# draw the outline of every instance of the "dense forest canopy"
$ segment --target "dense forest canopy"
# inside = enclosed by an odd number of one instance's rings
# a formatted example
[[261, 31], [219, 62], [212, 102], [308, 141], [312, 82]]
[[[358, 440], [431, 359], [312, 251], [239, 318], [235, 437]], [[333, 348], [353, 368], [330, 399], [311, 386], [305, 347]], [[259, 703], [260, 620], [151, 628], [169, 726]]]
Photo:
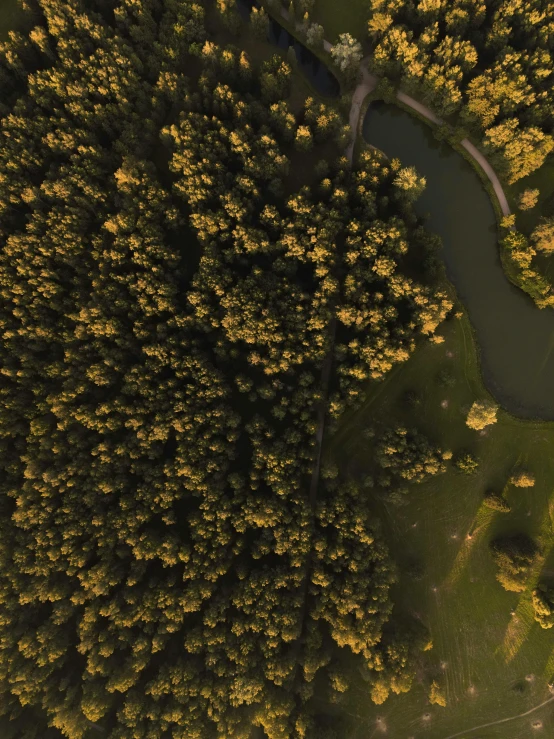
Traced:
[[[310, 97], [296, 114], [288, 103], [294, 73], [280, 55], [253, 60], [237, 46], [221, 46], [209, 31], [204, 4], [179, 0], [38, 0], [29, 34], [15, 33], [0, 48], [0, 318], [2, 330], [0, 548], [0, 711], [19, 725], [22, 737], [41, 737], [45, 729], [35, 709], [67, 738], [87, 737], [92, 725], [113, 739], [247, 737], [257, 725], [271, 738], [334, 736], [331, 720], [320, 721], [311, 704], [315, 683], [330, 698], [349, 687], [342, 665], [354, 654], [366, 671], [375, 702], [411, 687], [415, 653], [429, 642], [422, 624], [401, 629], [391, 615], [394, 567], [357, 487], [347, 479], [324, 480], [312, 491], [318, 420], [327, 404], [335, 415], [359, 395], [368, 378], [378, 379], [413, 351], [418, 336], [431, 335], [452, 305], [443, 294], [409, 277], [403, 266], [411, 245], [423, 251], [430, 239], [416, 223], [408, 191], [398, 185], [398, 172], [381, 155], [365, 153], [355, 171], [340, 153], [344, 125], [335, 110]], [[336, 150], [324, 175], [293, 191], [287, 178], [302, 136]], [[321, 380], [335, 358], [328, 385]]]
[[409, 0], [371, 0], [370, 35], [375, 46], [370, 62], [378, 72], [398, 81], [419, 95], [441, 115], [455, 117], [461, 130], [478, 133], [508, 181], [512, 183], [538, 169], [554, 148], [552, 109], [554, 102], [554, 5], [546, 0], [453, 0], [424, 0], [420, 2]]

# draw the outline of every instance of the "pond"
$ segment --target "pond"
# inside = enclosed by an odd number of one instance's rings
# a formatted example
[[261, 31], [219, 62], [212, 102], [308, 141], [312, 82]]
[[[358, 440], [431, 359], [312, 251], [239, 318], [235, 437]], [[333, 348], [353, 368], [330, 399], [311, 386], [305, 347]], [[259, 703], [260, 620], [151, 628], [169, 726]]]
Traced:
[[416, 205], [417, 212], [428, 215], [427, 226], [442, 238], [444, 259], [448, 276], [465, 306], [475, 330], [480, 351], [483, 378], [489, 391], [508, 411], [520, 417], [554, 420], [554, 310], [537, 308], [530, 298], [509, 282], [504, 273], [499, 256], [495, 215], [489, 197], [472, 167], [447, 144], [435, 140], [428, 125], [394, 106], [374, 102], [368, 109], [363, 125], [363, 139], [385, 152], [386, 156], [399, 158], [404, 165], [413, 165], [427, 180], [426, 190]]
[[[286, 50], [290, 47], [294, 48], [297, 62], [299, 67], [314, 89], [322, 95], [329, 97], [337, 97], [340, 93], [340, 85], [337, 79], [327, 67], [305, 46], [301, 43], [280, 24], [274, 18], [270, 17], [268, 35], [268, 40], [274, 45]], [[237, 0], [237, 9], [243, 19], [248, 20], [253, 7], [260, 7], [256, 0]]]

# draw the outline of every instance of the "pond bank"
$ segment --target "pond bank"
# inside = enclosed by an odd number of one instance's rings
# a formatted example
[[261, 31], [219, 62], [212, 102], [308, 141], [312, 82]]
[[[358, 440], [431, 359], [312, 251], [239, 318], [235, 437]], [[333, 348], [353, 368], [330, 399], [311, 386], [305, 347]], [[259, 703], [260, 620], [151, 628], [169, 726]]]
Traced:
[[540, 311], [523, 292], [511, 284], [504, 272], [497, 247], [496, 219], [490, 199], [473, 167], [447, 144], [436, 140], [427, 125], [395, 106], [372, 102], [363, 121], [363, 136], [368, 143], [382, 150], [387, 156], [399, 158], [405, 166], [414, 166], [427, 180], [426, 190], [415, 206], [420, 215], [428, 214], [427, 226], [442, 237], [446, 270], [469, 314], [479, 344], [483, 377], [487, 388], [508, 411], [519, 417], [554, 420], [554, 311]]

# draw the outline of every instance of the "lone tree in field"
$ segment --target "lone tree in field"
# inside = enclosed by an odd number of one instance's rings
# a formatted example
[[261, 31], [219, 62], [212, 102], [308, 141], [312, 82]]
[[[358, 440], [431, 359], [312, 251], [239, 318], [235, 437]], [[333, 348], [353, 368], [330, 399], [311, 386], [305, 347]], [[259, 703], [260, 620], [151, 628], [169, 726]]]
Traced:
[[528, 210], [534, 208], [537, 204], [540, 193], [539, 189], [534, 189], [528, 188], [521, 193], [518, 200], [518, 206], [520, 210]]
[[357, 70], [363, 55], [361, 44], [353, 37], [347, 33], [339, 34], [339, 41], [331, 49], [331, 55], [335, 63], [341, 71], [349, 76], [353, 76]]
[[498, 567], [496, 578], [507, 591], [522, 592], [525, 588], [530, 571], [538, 551], [536, 544], [526, 534], [517, 534], [512, 536], [500, 537], [492, 541], [490, 545], [494, 559]]
[[485, 506], [493, 510], [507, 513], [511, 511], [511, 507], [507, 500], [503, 496], [498, 494], [493, 491], [489, 491], [485, 496], [484, 501]]
[[444, 691], [441, 687], [437, 682], [438, 681], [433, 681], [430, 687], [429, 698], [430, 703], [438, 705], [445, 707], [447, 703]]
[[540, 584], [533, 592], [532, 598], [532, 602], [535, 614], [535, 620], [545, 629], [550, 629], [554, 624], [554, 589], [544, 584]]
[[490, 425], [496, 423], [497, 417], [498, 406], [490, 401], [475, 401], [470, 410], [466, 422], [468, 427], [475, 430], [481, 430]]
[[522, 488], [527, 488], [534, 487], [535, 483], [535, 478], [533, 474], [525, 470], [519, 470], [510, 477], [510, 481], [514, 486]]

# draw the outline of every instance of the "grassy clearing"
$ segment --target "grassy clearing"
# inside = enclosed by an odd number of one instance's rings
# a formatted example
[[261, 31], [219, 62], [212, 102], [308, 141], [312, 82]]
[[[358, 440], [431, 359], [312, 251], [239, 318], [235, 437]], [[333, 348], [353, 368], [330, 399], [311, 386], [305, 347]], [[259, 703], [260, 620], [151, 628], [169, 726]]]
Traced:
[[17, 0], [0, 0], [0, 41], [7, 40], [9, 31], [18, 29], [23, 23], [25, 15]]
[[340, 10], [337, 10], [337, 3], [333, 0], [316, 0], [312, 17], [313, 21], [321, 24], [325, 29], [325, 38], [332, 43], [336, 41], [340, 33], [348, 32], [360, 40], [366, 36], [369, 13], [368, 4], [363, 0], [345, 0], [340, 6]]
[[[360, 432], [378, 420], [422, 428], [427, 435], [455, 453], [466, 448], [482, 460], [477, 474], [466, 476], [451, 467], [447, 473], [421, 485], [411, 486], [406, 507], [394, 507], [377, 489], [368, 495], [368, 512], [379, 517], [401, 573], [413, 559], [423, 562], [425, 575], [419, 581], [402, 574], [395, 595], [399, 610], [417, 615], [429, 626], [435, 646], [421, 663], [416, 683], [409, 694], [391, 697], [383, 706], [372, 706], [362, 677], [353, 678], [354, 689], [340, 708], [352, 723], [345, 737], [357, 739], [381, 735], [377, 717], [386, 723], [389, 737], [443, 739], [462, 730], [462, 737], [515, 739], [554, 735], [554, 702], [523, 718], [467, 733], [468, 728], [525, 712], [550, 698], [547, 684], [554, 674], [554, 631], [545, 631], [535, 623], [530, 606], [530, 593], [540, 575], [552, 567], [552, 514], [554, 510], [554, 424], [519, 420], [500, 410], [498, 423], [481, 435], [465, 427], [465, 416], [473, 400], [485, 397], [472, 330], [467, 317], [449, 320], [444, 328], [445, 344], [423, 344], [406, 364], [394, 370], [382, 383], [370, 383], [363, 407], [344, 416], [327, 446], [327, 453], [352, 474], [363, 477], [371, 471], [371, 444]], [[543, 552], [523, 594], [505, 592], [495, 579], [495, 567], [489, 552], [489, 541], [499, 533], [524, 531], [542, 543]], [[516, 462], [535, 472], [537, 482], [533, 489], [506, 488], [512, 512], [508, 514], [492, 511], [481, 504], [487, 489], [502, 491]], [[447, 708], [428, 704], [428, 684], [435, 678], [446, 687]], [[437, 381], [437, 374], [446, 368], [452, 375], [455, 384], [446, 388]], [[406, 391], [417, 391], [422, 403], [414, 409], [405, 400]], [[532, 728], [533, 721], [542, 721], [542, 730]]]

